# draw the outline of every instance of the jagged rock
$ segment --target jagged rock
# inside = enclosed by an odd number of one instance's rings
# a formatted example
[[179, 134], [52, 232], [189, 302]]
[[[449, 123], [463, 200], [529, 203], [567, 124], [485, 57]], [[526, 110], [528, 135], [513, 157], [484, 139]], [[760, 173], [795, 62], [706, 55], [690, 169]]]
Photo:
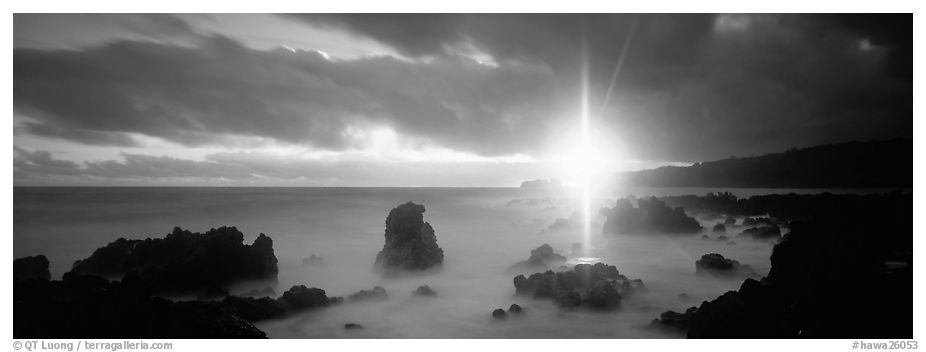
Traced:
[[756, 275], [753, 269], [748, 265], [741, 265], [738, 261], [725, 258], [721, 255], [716, 253], [704, 254], [695, 264], [697, 274], [707, 274], [724, 277], [751, 276]]
[[606, 280], [600, 280], [588, 288], [585, 302], [594, 307], [605, 309], [615, 309], [619, 307], [622, 297], [618, 290], [614, 281]]
[[304, 258], [302, 260], [303, 265], [310, 266], [325, 266], [326, 264], [325, 260], [319, 256], [312, 254], [310, 257]]
[[[913, 337], [913, 317], [910, 313], [913, 301], [912, 242], [910, 235], [913, 212], [909, 212], [912, 196], [897, 193], [885, 195], [796, 195], [752, 197], [746, 205], [751, 213], [767, 212], [806, 217], [809, 213], [815, 220], [790, 223], [790, 232], [773, 246], [769, 276], [761, 280], [746, 279], [737, 291], [731, 291], [696, 308], [689, 315], [688, 338], [855, 338], [908, 339]], [[859, 281], [877, 289], [859, 289]]]
[[227, 296], [221, 301], [222, 305], [237, 312], [243, 318], [250, 321], [256, 321], [279, 318], [304, 310], [322, 307], [340, 303], [340, 297], [327, 297], [325, 290], [314, 288], [308, 288], [303, 285], [297, 285], [289, 289], [278, 299], [267, 297], [254, 298], [248, 297]]
[[761, 225], [772, 226], [776, 226], [773, 220], [767, 217], [748, 217], [743, 219], [741, 226], [755, 227]]
[[150, 296], [150, 292], [137, 274], [126, 275], [122, 282], [112, 282], [100, 277], [66, 272], [61, 281], [44, 281], [32, 280], [14, 283], [13, 336], [18, 339], [31, 338], [86, 338], [109, 339], [142, 338], [200, 338], [267, 338], [265, 334], [231, 309], [218, 302], [183, 301], [177, 302]]
[[539, 299], [551, 299], [562, 307], [573, 307], [584, 305], [596, 308], [611, 308], [619, 296], [645, 290], [641, 280], [630, 280], [619, 273], [615, 267], [599, 263], [593, 265], [585, 264], [576, 265], [571, 271], [554, 272], [550, 271], [532, 274], [528, 277], [521, 275], [516, 276], [513, 281], [517, 294], [530, 296]]
[[711, 237], [707, 235], [703, 235], [702, 234], [701, 239], [707, 240], [711, 239]]
[[721, 235], [716, 238], [717, 241], [726, 241], [730, 239], [727, 236]]
[[202, 233], [196, 233], [176, 228], [164, 238], [133, 240], [121, 238], [95, 251], [90, 257], [75, 262], [72, 269], [73, 273], [97, 275], [107, 277], [118, 277], [132, 271], [137, 271], [153, 290], [160, 292], [179, 291], [195, 291], [219, 285], [225, 285], [241, 280], [275, 278], [278, 271], [272, 239], [261, 233], [252, 245], [243, 244], [243, 234], [234, 227], [223, 227]]
[[690, 323], [691, 317], [698, 308], [696, 307], [690, 307], [684, 313], [680, 313], [673, 311], [667, 311], [660, 314], [660, 318], [653, 320], [652, 325], [660, 327], [672, 329], [678, 331], [684, 332], [688, 330]]
[[386, 220], [385, 243], [382, 251], [377, 254], [376, 261], [376, 266], [388, 273], [392, 273], [398, 270], [423, 270], [441, 266], [443, 262], [443, 251], [438, 245], [434, 231], [430, 224], [423, 221], [424, 206], [409, 202], [391, 210]]
[[370, 300], [379, 301], [384, 300], [388, 298], [386, 291], [383, 287], [379, 286], [375, 286], [372, 290], [362, 290], [352, 294], [348, 296], [348, 300], [353, 301], [366, 301]]
[[508, 312], [510, 314], [520, 314], [523, 312], [523, 308], [519, 305], [517, 304], [513, 304], [509, 307]]
[[735, 218], [731, 216], [727, 216], [724, 222], [725, 225], [735, 225], [736, 221], [736, 219]]
[[46, 281], [50, 280], [49, 263], [48, 259], [43, 255], [38, 255], [15, 259], [13, 262], [13, 278], [14, 282], [29, 280], [37, 280]]
[[293, 309], [304, 309], [322, 306], [329, 304], [329, 300], [324, 290], [317, 288], [309, 288], [303, 285], [297, 285], [299, 286], [294, 286], [282, 294], [279, 301], [287, 305]]
[[428, 285], [422, 285], [417, 288], [413, 293], [414, 296], [436, 296], [436, 292], [431, 289]]
[[528, 260], [516, 263], [506, 270], [506, 273], [510, 274], [530, 272], [535, 272], [548, 270], [551, 266], [564, 263], [566, 262], [567, 258], [554, 252], [553, 248], [548, 244], [544, 244], [531, 251], [530, 256]]
[[348, 323], [344, 325], [344, 328], [348, 330], [357, 329], [362, 329], [363, 327], [362, 325], [354, 323]]
[[492, 317], [495, 319], [503, 319], [507, 318], [507, 314], [506, 311], [500, 308], [499, 309], [495, 309], [492, 313]]
[[636, 209], [627, 198], [620, 198], [612, 209], [605, 208], [600, 212], [607, 218], [602, 231], [607, 234], [642, 233], [691, 233], [700, 231], [702, 227], [697, 220], [686, 215], [681, 206], [674, 209], [667, 207], [665, 203], [654, 197], [647, 199], [639, 199]]
[[726, 228], [724, 224], [717, 224], [713, 227], [712, 232], [717, 233], [726, 233]]
[[772, 338], [797, 335], [795, 329], [786, 322], [788, 309], [787, 304], [776, 297], [770, 288], [753, 279], [746, 279], [738, 291], [730, 291], [710, 302], [704, 302], [701, 306], [687, 314], [689, 318], [688, 338]]
[[778, 240], [781, 236], [780, 227], [773, 225], [769, 226], [754, 227], [747, 229], [740, 233], [739, 236], [750, 236], [754, 240]]

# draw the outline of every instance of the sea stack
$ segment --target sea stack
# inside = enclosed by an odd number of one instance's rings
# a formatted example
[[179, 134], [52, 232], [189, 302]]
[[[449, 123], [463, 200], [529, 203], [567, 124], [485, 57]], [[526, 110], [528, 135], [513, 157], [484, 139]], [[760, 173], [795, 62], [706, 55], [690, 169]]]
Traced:
[[394, 273], [401, 270], [424, 270], [441, 266], [443, 262], [443, 251], [438, 245], [434, 231], [430, 224], [423, 221], [424, 206], [410, 202], [406, 202], [391, 210], [386, 220], [385, 243], [382, 251], [377, 254], [376, 261], [376, 267], [387, 273]]

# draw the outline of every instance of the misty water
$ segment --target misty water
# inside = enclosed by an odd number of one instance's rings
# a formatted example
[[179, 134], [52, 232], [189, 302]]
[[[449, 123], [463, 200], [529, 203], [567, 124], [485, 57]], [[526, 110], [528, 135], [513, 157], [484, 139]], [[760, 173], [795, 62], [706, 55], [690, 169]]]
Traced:
[[[74, 261], [88, 256], [96, 249], [120, 237], [132, 238], [163, 237], [175, 226], [198, 232], [225, 225], [239, 227], [249, 244], [260, 232], [272, 237], [280, 269], [277, 282], [246, 282], [230, 287], [232, 294], [272, 286], [279, 295], [294, 284], [322, 288], [331, 296], [343, 296], [379, 285], [386, 289], [390, 298], [383, 301], [351, 303], [303, 312], [285, 319], [256, 323], [272, 338], [612, 338], [681, 337], [648, 328], [649, 322], [667, 309], [679, 311], [738, 287], [741, 280], [729, 280], [695, 275], [695, 261], [705, 253], [718, 253], [754, 267], [761, 276], [768, 272], [770, 244], [736, 237], [741, 227], [729, 228], [727, 235], [737, 243], [701, 239], [702, 233], [713, 237], [709, 229], [722, 219], [699, 219], [705, 231], [689, 235], [601, 235], [600, 206], [610, 206], [619, 195], [651, 195], [704, 194], [710, 191], [731, 191], [739, 197], [772, 193], [818, 193], [822, 190], [712, 189], [627, 189], [594, 198], [591, 236], [586, 240], [579, 222], [558, 230], [546, 229], [558, 218], [582, 218], [575, 213], [580, 208], [577, 196], [564, 191], [471, 188], [14, 188], [14, 257], [45, 254], [51, 262], [52, 279], [60, 279]], [[649, 292], [623, 300], [619, 310], [607, 312], [579, 309], [567, 310], [556, 307], [553, 302], [514, 296], [513, 275], [504, 273], [512, 264], [527, 259], [530, 251], [546, 242], [573, 263], [598, 261], [613, 265], [630, 279], [642, 279]], [[385, 279], [373, 269], [374, 258], [383, 245], [384, 222], [389, 210], [409, 200], [426, 206], [425, 221], [430, 222], [446, 257], [442, 270], [407, 277]], [[524, 307], [527, 314], [502, 321], [491, 320], [492, 309], [509, 307], [514, 302]], [[413, 297], [411, 291], [425, 283], [437, 292], [436, 298]], [[314, 254], [324, 258], [325, 266], [305, 266], [301, 260]], [[344, 330], [345, 323], [361, 324], [364, 329]], [[573, 252], [573, 243], [582, 243], [582, 252]], [[678, 299], [682, 292], [692, 297], [686, 303]]]

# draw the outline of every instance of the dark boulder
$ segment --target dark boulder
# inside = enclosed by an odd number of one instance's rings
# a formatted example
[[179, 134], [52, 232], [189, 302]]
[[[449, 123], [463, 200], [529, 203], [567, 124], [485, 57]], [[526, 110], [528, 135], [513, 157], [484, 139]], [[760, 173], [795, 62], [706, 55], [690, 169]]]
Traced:
[[520, 305], [516, 304], [513, 304], [509, 307], [508, 312], [510, 314], [519, 314], [523, 313], [523, 309]]
[[726, 258], [719, 254], [715, 253], [703, 255], [695, 264], [696, 270], [696, 274], [705, 274], [732, 278], [746, 276], [756, 276], [754, 270], [748, 265], [741, 265], [738, 261]]
[[638, 207], [634, 207], [628, 199], [624, 198], [619, 199], [613, 208], [604, 208], [601, 212], [606, 218], [603, 228], [603, 233], [610, 234], [639, 233], [691, 233], [700, 231], [702, 227], [697, 220], [687, 215], [681, 207], [673, 208], [668, 207], [665, 203], [654, 197], [638, 200]]
[[294, 286], [282, 294], [279, 301], [294, 309], [305, 309], [323, 306], [329, 304], [329, 300], [324, 290], [317, 288], [309, 288], [303, 285], [297, 285], [299, 286]]
[[431, 289], [428, 285], [422, 285], [417, 288], [413, 293], [414, 296], [420, 296], [431, 297], [436, 296], [436, 292]]
[[388, 297], [386, 290], [380, 286], [376, 286], [371, 290], [362, 290], [352, 294], [347, 297], [349, 301], [381, 301], [387, 299]]
[[770, 218], [766, 217], [745, 217], [740, 225], [748, 227], [754, 227], [762, 225], [771, 226], [775, 225], [774, 221]]
[[362, 325], [354, 323], [348, 323], [344, 325], [344, 328], [348, 330], [358, 329], [362, 329], [363, 327]]
[[424, 206], [409, 202], [391, 210], [386, 220], [385, 243], [382, 251], [377, 254], [375, 265], [386, 273], [393, 273], [399, 270], [423, 270], [441, 266], [443, 262], [443, 251], [438, 245], [434, 231], [430, 224], [423, 221]]
[[50, 280], [49, 263], [48, 259], [43, 255], [38, 255], [15, 259], [13, 262], [13, 278], [14, 282], [29, 280], [37, 280], [46, 281]]
[[492, 317], [495, 319], [503, 319], [507, 318], [507, 314], [505, 310], [500, 308], [496, 309], [492, 312]]
[[297, 285], [284, 292], [282, 296], [277, 299], [266, 297], [259, 298], [230, 296], [226, 297], [221, 301], [222, 305], [233, 310], [246, 320], [253, 321], [281, 318], [294, 313], [309, 309], [313, 309], [340, 303], [340, 299], [336, 297], [327, 297], [326, 292], [318, 288], [309, 288], [303, 285]]
[[736, 219], [735, 218], [731, 216], [727, 216], [724, 222], [725, 225], [735, 225], [736, 221]]
[[726, 233], [726, 226], [723, 224], [717, 224], [713, 227], [712, 232], [717, 233]]
[[689, 317], [688, 338], [779, 338], [787, 336], [796, 336], [797, 332], [792, 325], [788, 323], [788, 305], [777, 297], [771, 288], [753, 279], [746, 279], [738, 291], [730, 291], [710, 302], [705, 302], [696, 310], [690, 311]]
[[594, 307], [604, 309], [615, 309], [619, 307], [622, 297], [618, 289], [615, 281], [605, 280], [600, 280], [588, 288], [585, 302]]
[[243, 234], [234, 227], [222, 227], [202, 233], [196, 233], [176, 228], [164, 238], [137, 240], [119, 239], [97, 250], [88, 258], [76, 261], [71, 269], [73, 273], [96, 275], [107, 277], [119, 277], [131, 271], [137, 271], [153, 290], [160, 292], [185, 291], [196, 291], [215, 286], [221, 286], [242, 280], [276, 278], [278, 270], [272, 239], [261, 233], [251, 246], [243, 243]]
[[583, 305], [598, 309], [609, 309], [616, 308], [619, 304], [621, 297], [646, 290], [641, 280], [631, 280], [619, 273], [615, 267], [601, 263], [597, 263], [593, 265], [583, 264], [576, 265], [573, 270], [557, 272], [549, 271], [533, 274], [528, 277], [521, 275], [516, 276], [513, 281], [516, 290], [516, 294], [529, 296], [538, 299], [551, 299], [562, 307], [575, 307]]
[[771, 226], [765, 226], [748, 228], [740, 233], [739, 236], [748, 236], [755, 240], [779, 240], [781, 236], [780, 227], [773, 225]]
[[692, 314], [697, 311], [697, 307], [690, 307], [683, 313], [679, 313], [671, 310], [661, 313], [659, 318], [653, 320], [652, 325], [683, 333], [687, 331], [689, 327]]

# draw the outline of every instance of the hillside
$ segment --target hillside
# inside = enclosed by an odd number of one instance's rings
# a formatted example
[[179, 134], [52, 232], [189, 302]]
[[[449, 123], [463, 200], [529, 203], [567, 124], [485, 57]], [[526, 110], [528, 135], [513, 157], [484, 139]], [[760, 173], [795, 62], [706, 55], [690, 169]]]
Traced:
[[821, 188], [912, 187], [913, 181], [913, 140], [895, 139], [896, 140], [839, 143], [789, 150], [784, 152], [752, 157], [733, 158], [699, 163], [686, 167], [667, 166], [649, 170], [621, 173], [619, 177], [624, 185], [666, 187], [757, 187], [780, 188]]

